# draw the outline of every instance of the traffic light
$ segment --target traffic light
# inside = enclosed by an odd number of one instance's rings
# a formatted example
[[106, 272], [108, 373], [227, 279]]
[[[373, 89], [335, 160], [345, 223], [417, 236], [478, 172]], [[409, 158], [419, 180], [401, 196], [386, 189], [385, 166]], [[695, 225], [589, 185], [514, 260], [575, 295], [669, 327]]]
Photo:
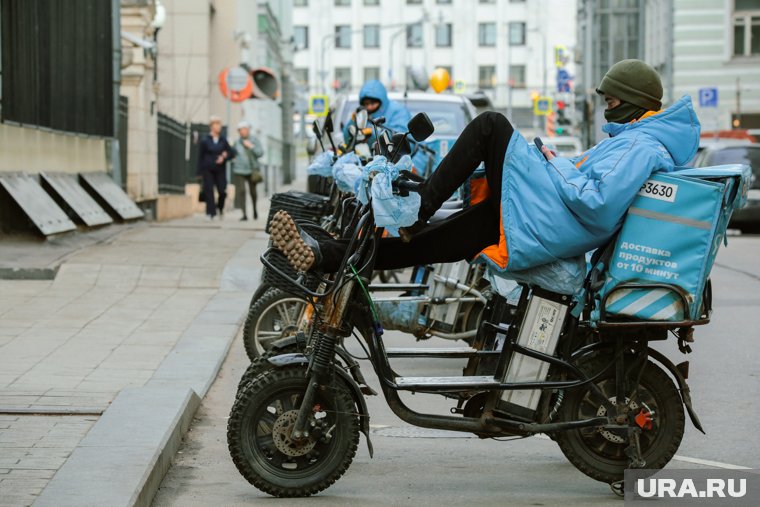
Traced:
[[568, 134], [569, 127], [571, 123], [570, 119], [566, 116], [566, 108], [567, 104], [562, 100], [556, 102], [557, 108], [557, 126], [555, 130], [557, 135], [564, 135]]
[[556, 128], [555, 119], [556, 113], [551, 113], [546, 115], [545, 129], [547, 136], [551, 137], [555, 137]]

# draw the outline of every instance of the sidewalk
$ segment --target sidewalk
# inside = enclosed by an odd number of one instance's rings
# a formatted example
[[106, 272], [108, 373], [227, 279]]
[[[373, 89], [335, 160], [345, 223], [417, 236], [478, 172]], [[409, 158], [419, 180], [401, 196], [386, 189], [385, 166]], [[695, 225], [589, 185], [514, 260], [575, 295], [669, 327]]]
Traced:
[[150, 502], [149, 481], [160, 480], [192, 415], [214, 379], [229, 346], [238, 331], [260, 276], [259, 256], [269, 240], [263, 232], [269, 201], [263, 200], [259, 221], [239, 222], [240, 211], [229, 212], [225, 220], [209, 222], [202, 215], [160, 224], [142, 223], [125, 229], [109, 239], [67, 256], [53, 280], [0, 280], [0, 506], [41, 505], [112, 505], [125, 499], [124, 505]]

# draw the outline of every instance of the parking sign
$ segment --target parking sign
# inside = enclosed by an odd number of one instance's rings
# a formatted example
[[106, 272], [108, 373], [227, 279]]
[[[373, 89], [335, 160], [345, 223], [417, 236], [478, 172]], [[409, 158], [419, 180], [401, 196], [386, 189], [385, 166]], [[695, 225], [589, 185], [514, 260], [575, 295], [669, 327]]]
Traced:
[[700, 107], [718, 107], [718, 92], [717, 88], [713, 87], [711, 88], [703, 88], [699, 89], [699, 103]]

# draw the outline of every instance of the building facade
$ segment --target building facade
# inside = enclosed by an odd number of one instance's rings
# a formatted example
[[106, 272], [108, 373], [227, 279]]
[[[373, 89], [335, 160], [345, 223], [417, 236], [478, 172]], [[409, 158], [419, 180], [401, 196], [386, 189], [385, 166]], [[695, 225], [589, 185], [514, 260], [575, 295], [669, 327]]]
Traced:
[[[528, 0], [294, 0], [293, 21], [296, 52], [294, 56], [294, 76], [300, 95], [357, 91], [365, 80], [379, 78], [389, 89], [402, 90], [410, 83], [412, 73], [428, 76], [436, 67], [444, 67], [449, 71], [457, 92], [470, 93], [481, 89], [490, 97], [496, 109], [505, 112], [512, 111], [514, 118], [531, 121], [533, 95], [538, 94], [553, 94], [556, 90], [555, 46], [564, 46], [570, 53], [574, 49], [576, 37], [575, 17], [576, 1]], [[572, 60], [566, 70], [574, 76]]]
[[632, 58], [644, 60], [655, 68], [662, 76], [664, 92], [663, 103], [671, 103], [673, 91], [672, 12], [673, 0], [579, 0], [577, 13], [578, 23], [578, 50], [575, 54], [578, 67], [578, 81], [575, 91], [577, 118], [583, 143], [587, 146], [597, 143], [607, 135], [600, 130], [605, 123], [603, 112], [605, 105], [595, 90], [607, 70], [618, 61]]
[[[686, 94], [692, 95], [704, 131], [725, 130], [734, 128], [760, 129], [760, 0], [676, 0], [674, 16], [674, 62], [673, 77], [674, 93], [676, 97]], [[713, 89], [717, 91], [717, 106], [712, 106], [712, 94]], [[700, 102], [700, 89], [705, 95]]]

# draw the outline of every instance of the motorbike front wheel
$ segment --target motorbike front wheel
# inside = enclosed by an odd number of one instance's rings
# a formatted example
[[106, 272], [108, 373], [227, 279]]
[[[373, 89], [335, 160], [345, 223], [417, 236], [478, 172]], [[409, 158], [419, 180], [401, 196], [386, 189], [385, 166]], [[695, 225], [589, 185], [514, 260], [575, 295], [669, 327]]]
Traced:
[[312, 495], [327, 488], [343, 475], [353, 460], [359, 442], [359, 422], [352, 397], [347, 387], [337, 380], [326, 390], [317, 390], [307, 426], [311, 429], [308, 438], [292, 439], [292, 431], [308, 382], [306, 366], [280, 368], [263, 372], [240, 390], [230, 413], [227, 432], [228, 446], [234, 463], [243, 477], [261, 491], [277, 497], [300, 497]]
[[[685, 420], [683, 404], [678, 389], [670, 377], [655, 363], [647, 361], [640, 378], [638, 388], [626, 401], [630, 417], [636, 417], [642, 410], [653, 413], [651, 428], [642, 430], [639, 437], [642, 454], [647, 469], [662, 469], [676, 453], [684, 434]], [[624, 451], [628, 444], [628, 439], [597, 426], [558, 432], [554, 436], [563, 453], [574, 466], [589, 477], [610, 484], [622, 480], [624, 471], [628, 466], [629, 460]], [[580, 420], [606, 415], [606, 409], [590, 393], [590, 389], [581, 387], [568, 391], [561, 408], [562, 420]], [[595, 382], [610, 401], [615, 402], [615, 389], [614, 368], [608, 368], [607, 373]], [[598, 372], [613, 361], [608, 355], [591, 361], [584, 369], [589, 376]]]

